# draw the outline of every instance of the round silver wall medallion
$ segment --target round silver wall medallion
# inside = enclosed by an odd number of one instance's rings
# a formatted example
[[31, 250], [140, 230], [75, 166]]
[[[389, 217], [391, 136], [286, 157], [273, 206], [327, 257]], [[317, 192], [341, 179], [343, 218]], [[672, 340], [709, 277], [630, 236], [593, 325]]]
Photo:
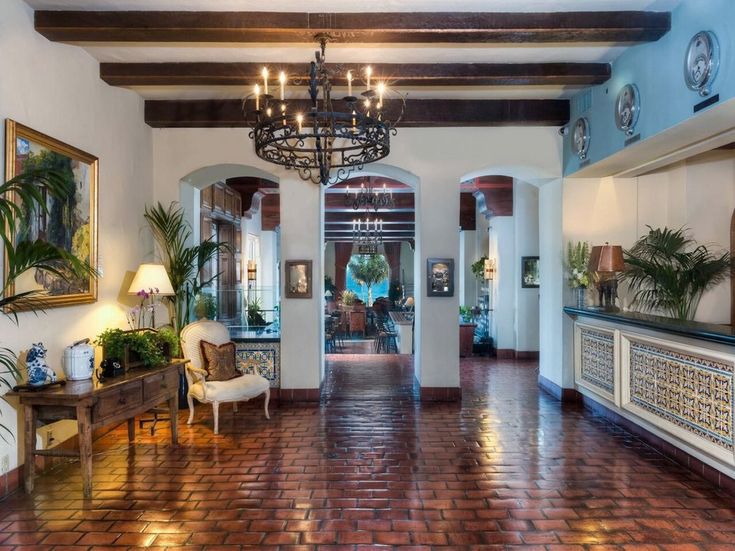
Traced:
[[702, 96], [708, 96], [711, 92], [711, 86], [716, 77], [719, 66], [719, 45], [715, 34], [710, 31], [701, 31], [692, 37], [687, 48], [685, 59], [685, 80], [687, 85], [691, 90], [696, 91]]
[[638, 89], [635, 84], [626, 84], [619, 92], [616, 100], [615, 119], [616, 125], [619, 130], [623, 131], [626, 135], [631, 136], [638, 121], [640, 110], [640, 97]]
[[582, 160], [586, 159], [590, 143], [590, 128], [588, 120], [584, 117], [580, 117], [575, 121], [571, 135], [571, 143], [572, 151]]

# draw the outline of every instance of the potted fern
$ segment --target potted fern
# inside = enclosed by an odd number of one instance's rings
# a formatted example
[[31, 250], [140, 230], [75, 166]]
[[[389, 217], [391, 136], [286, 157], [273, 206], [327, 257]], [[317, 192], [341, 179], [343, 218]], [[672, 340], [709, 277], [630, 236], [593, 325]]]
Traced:
[[[96, 273], [90, 265], [72, 254], [46, 241], [15, 241], [15, 235], [21, 230], [29, 212], [42, 212], [49, 214], [46, 202], [41, 191], [41, 185], [51, 195], [62, 199], [74, 192], [73, 185], [59, 172], [46, 169], [35, 169], [26, 171], [0, 186], [0, 239], [5, 249], [6, 259], [6, 268], [0, 294], [0, 311], [15, 324], [19, 323], [18, 312], [23, 311], [43, 311], [46, 305], [44, 291], [31, 291], [9, 294], [14, 282], [22, 275], [31, 270], [40, 270], [51, 273], [63, 279], [69, 277], [95, 277]], [[17, 367], [17, 354], [9, 348], [0, 347], [0, 391], [8, 390], [22, 377]], [[7, 443], [14, 438], [9, 428], [0, 423], [0, 438]]]
[[648, 225], [649, 233], [643, 236], [628, 250], [623, 251], [626, 267], [622, 277], [633, 294], [633, 305], [639, 306], [642, 311], [660, 311], [673, 318], [684, 320], [693, 320], [700, 301], [704, 293], [727, 278], [731, 271], [731, 258], [728, 252], [713, 253], [704, 245], [698, 244], [689, 236], [686, 228], [674, 230], [665, 227], [654, 229]]

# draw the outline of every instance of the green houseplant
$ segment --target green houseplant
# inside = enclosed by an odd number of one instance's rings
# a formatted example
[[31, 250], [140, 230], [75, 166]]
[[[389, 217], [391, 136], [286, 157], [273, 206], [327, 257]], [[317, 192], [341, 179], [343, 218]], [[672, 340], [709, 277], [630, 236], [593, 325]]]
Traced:
[[623, 251], [626, 267], [622, 277], [634, 294], [633, 304], [640, 306], [643, 311], [662, 311], [674, 318], [685, 320], [693, 319], [702, 296], [706, 291], [727, 278], [731, 270], [731, 258], [728, 252], [713, 253], [705, 245], [697, 244], [687, 233], [687, 229], [672, 230], [666, 227], [654, 229], [648, 225], [649, 233], [643, 236], [628, 250]]
[[202, 271], [208, 263], [220, 253], [231, 248], [229, 244], [216, 242], [209, 238], [197, 245], [188, 245], [192, 240], [193, 232], [185, 217], [184, 210], [175, 202], [166, 207], [159, 203], [155, 206], [145, 208], [144, 216], [160, 249], [162, 260], [170, 279], [175, 294], [168, 298], [173, 310], [172, 320], [176, 333], [180, 334], [182, 328], [190, 322], [190, 315], [195, 297], [216, 278], [218, 274], [213, 274], [207, 279], [202, 279]]
[[473, 262], [470, 266], [471, 271], [477, 279], [483, 279], [484, 275], [484, 271], [485, 261], [489, 258], [486, 256], [481, 256], [477, 261]]
[[[28, 217], [28, 213], [40, 212], [49, 213], [41, 186], [52, 196], [62, 199], [74, 191], [65, 175], [46, 169], [35, 169], [26, 171], [0, 186], [0, 238], [4, 247], [7, 260], [0, 298], [0, 308], [6, 317], [17, 324], [19, 311], [42, 311], [45, 307], [45, 291], [32, 291], [9, 294], [16, 279], [30, 270], [43, 270], [63, 278], [71, 274], [75, 277], [96, 276], [94, 269], [88, 264], [71, 254], [45, 241], [20, 241], [16, 243], [15, 236], [23, 233], [24, 222]], [[17, 355], [10, 348], [0, 347], [0, 387], [10, 388], [21, 375], [17, 367]], [[12, 432], [0, 423], [0, 437], [8, 444], [8, 437], [13, 438]]]
[[217, 313], [217, 305], [215, 297], [208, 293], [200, 293], [195, 297], [194, 313], [197, 319], [205, 319], [214, 320]]
[[176, 356], [180, 353], [178, 338], [175, 332], [169, 328], [164, 328], [157, 330], [140, 330], [126, 331], [119, 329], [109, 329], [102, 332], [97, 338], [95, 343], [103, 348], [105, 358], [114, 358], [133, 366], [140, 364], [146, 367], [153, 367], [164, 364], [168, 357]]
[[341, 301], [344, 306], [350, 308], [354, 305], [357, 299], [356, 293], [350, 290], [345, 290], [341, 296]]
[[372, 305], [372, 286], [383, 281], [388, 277], [389, 267], [384, 255], [374, 255], [364, 255], [354, 256], [350, 261], [348, 265], [354, 279], [360, 283], [366, 285], [368, 292], [368, 305]]

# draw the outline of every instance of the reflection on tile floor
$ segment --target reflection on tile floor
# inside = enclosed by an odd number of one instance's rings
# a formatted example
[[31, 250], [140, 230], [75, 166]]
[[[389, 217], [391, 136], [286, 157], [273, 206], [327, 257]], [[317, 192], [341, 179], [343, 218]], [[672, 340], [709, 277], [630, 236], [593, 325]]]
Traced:
[[[526, 549], [733, 549], [735, 544], [735, 501], [615, 427], [575, 406], [563, 406], [536, 388], [536, 364], [467, 359], [462, 362], [463, 403], [420, 403], [412, 398], [407, 371], [393, 356], [382, 356], [392, 367], [366, 360], [351, 376], [334, 372], [332, 397], [315, 406], [285, 405], [273, 409], [271, 421], [263, 419], [258, 401], [234, 414], [228, 405], [221, 414], [221, 435], [213, 436], [210, 408], [198, 407], [196, 425], [181, 428], [180, 447], [170, 448], [165, 424], [155, 435], [141, 434], [135, 447], [128, 448], [123, 426], [96, 442], [94, 494], [92, 500], [82, 500], [78, 464], [70, 464], [42, 476], [32, 497], [16, 494], [0, 504], [0, 550], [51, 548], [65, 550], [114, 548], [261, 549], [432, 549], [443, 545], [465, 550], [522, 546]], [[376, 397], [386, 378], [404, 388], [382, 400]], [[358, 379], [367, 386], [364, 399], [354, 395]]]

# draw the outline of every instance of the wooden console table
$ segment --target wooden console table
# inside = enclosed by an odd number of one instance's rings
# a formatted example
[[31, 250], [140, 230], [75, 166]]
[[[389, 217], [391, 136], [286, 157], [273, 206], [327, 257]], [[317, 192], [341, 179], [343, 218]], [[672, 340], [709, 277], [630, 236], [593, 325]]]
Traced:
[[[115, 422], [128, 421], [128, 438], [131, 443], [135, 436], [135, 417], [163, 402], [167, 401], [170, 414], [172, 443], [177, 444], [177, 422], [179, 373], [186, 360], [175, 360], [168, 365], [151, 369], [135, 369], [121, 376], [102, 382], [92, 380], [70, 381], [64, 386], [54, 386], [44, 390], [24, 392], [13, 392], [8, 395], [17, 396], [24, 407], [25, 431], [25, 460], [24, 469], [25, 489], [27, 493], [33, 492], [35, 464], [34, 455], [80, 457], [84, 497], [92, 497], [92, 430]], [[36, 422], [40, 420], [52, 422], [62, 419], [76, 419], [78, 424], [79, 452], [52, 449], [46, 450], [36, 450]]]

